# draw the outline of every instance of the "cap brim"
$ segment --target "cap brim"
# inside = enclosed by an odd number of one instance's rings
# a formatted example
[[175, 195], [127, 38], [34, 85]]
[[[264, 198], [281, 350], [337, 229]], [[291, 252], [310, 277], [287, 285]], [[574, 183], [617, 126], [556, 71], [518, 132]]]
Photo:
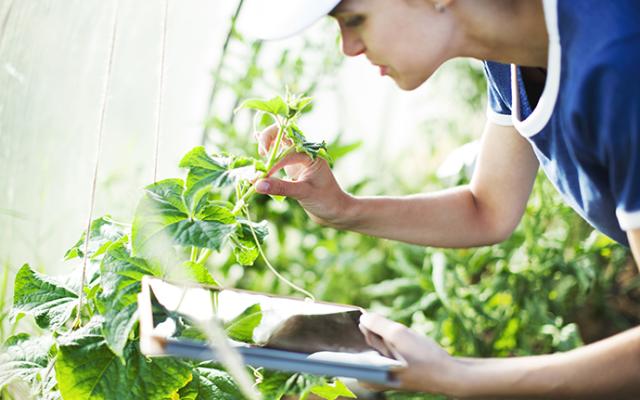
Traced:
[[268, 40], [280, 39], [294, 35], [307, 28], [331, 11], [342, 0], [245, 0], [238, 19], [237, 27], [240, 33], [250, 38]]

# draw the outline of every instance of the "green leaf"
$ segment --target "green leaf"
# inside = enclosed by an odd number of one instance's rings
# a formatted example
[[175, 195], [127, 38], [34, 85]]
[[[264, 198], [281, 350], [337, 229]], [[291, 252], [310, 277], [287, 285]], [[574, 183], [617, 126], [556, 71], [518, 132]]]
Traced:
[[[30, 386], [34, 392], [40, 392], [35, 390], [37, 387], [44, 388], [52, 387], [55, 383], [55, 375], [51, 373], [45, 377], [46, 372], [48, 368], [50, 357], [50, 352], [53, 345], [54, 341], [51, 335], [46, 335], [32, 338], [27, 333], [21, 333], [8, 338], [4, 345], [4, 349], [0, 355], [0, 390], [14, 380], [21, 380]], [[40, 395], [43, 393], [32, 393], [35, 395]], [[43, 379], [47, 381], [42, 383]]]
[[268, 228], [268, 224], [266, 220], [259, 222], [255, 222], [249, 221], [245, 219], [238, 219], [239, 227], [236, 232], [236, 237], [242, 240], [253, 241], [253, 235], [251, 229], [252, 227], [260, 243], [263, 243], [265, 239], [269, 232]]
[[363, 142], [361, 139], [357, 141], [345, 144], [340, 143], [340, 138], [338, 137], [335, 141], [327, 145], [327, 151], [335, 161], [336, 160], [341, 158], [356, 150], [362, 146]]
[[434, 285], [435, 291], [445, 307], [449, 308], [450, 306], [449, 300], [446, 289], [445, 275], [446, 265], [446, 256], [442, 252], [438, 252], [433, 254], [431, 258], [432, 266], [432, 280]]
[[356, 395], [351, 392], [340, 380], [336, 379], [333, 384], [327, 384], [320, 386], [316, 386], [310, 389], [311, 393], [312, 393], [324, 399], [329, 400], [334, 400], [339, 397], [356, 398]]
[[301, 130], [294, 124], [290, 124], [285, 133], [287, 137], [293, 141], [296, 152], [305, 153], [314, 160], [319, 157], [325, 159], [331, 165], [333, 162], [327, 150], [327, 146], [325, 142], [317, 143], [307, 141]]
[[218, 221], [225, 224], [231, 225], [235, 225], [236, 221], [235, 217], [225, 203], [219, 202], [208, 202], [208, 204], [200, 206], [195, 215], [195, 218], [200, 220], [207, 221]]
[[[121, 226], [115, 224], [111, 221], [109, 216], [105, 216], [94, 220], [91, 222], [88, 247], [88, 256], [92, 259], [96, 259], [104, 253], [110, 244], [122, 238], [126, 234]], [[84, 257], [84, 250], [86, 233], [84, 231], [80, 238], [72, 248], [65, 253], [65, 260], [68, 260], [79, 257], [80, 258]]]
[[260, 304], [254, 304], [246, 309], [239, 315], [232, 320], [225, 323], [224, 327], [226, 332], [231, 339], [247, 343], [253, 343], [253, 331], [260, 323], [262, 319], [262, 314]]
[[146, 275], [161, 276], [163, 272], [152, 266], [143, 259], [131, 257], [128, 251], [122, 243], [116, 243], [108, 249], [101, 265], [101, 280], [102, 292], [98, 297], [105, 320], [102, 326], [102, 332], [109, 347], [116, 355], [121, 357], [130, 333], [138, 319], [137, 314], [137, 296], [141, 289], [141, 278]]
[[192, 378], [190, 367], [185, 362], [172, 358], [147, 358], [140, 353], [137, 341], [127, 344], [124, 354], [125, 362], [124, 364], [109, 348], [101, 336], [91, 332], [85, 332], [59, 344], [55, 370], [59, 388], [64, 399], [113, 399], [121, 400], [154, 399], [163, 400], [169, 398], [176, 398], [178, 391], [186, 385]]
[[294, 97], [289, 99], [288, 103], [289, 109], [295, 113], [293, 115], [290, 111], [290, 116], [297, 116], [305, 111], [311, 104], [313, 99], [310, 97], [302, 97], [292, 96]]
[[23, 312], [34, 316], [38, 326], [42, 328], [49, 328], [55, 330], [64, 325], [70, 318], [78, 302], [78, 295], [59, 281], [53, 278], [38, 273], [32, 270], [26, 263], [18, 272], [15, 279], [14, 300], [14, 305], [13, 310], [14, 314]]
[[219, 283], [214, 279], [205, 265], [198, 263], [188, 261], [183, 264], [183, 269], [191, 279], [198, 283], [210, 285], [214, 285], [219, 286]]
[[240, 400], [244, 398], [242, 393], [229, 374], [212, 366], [210, 367], [203, 364], [193, 369], [193, 380], [178, 392], [180, 399], [204, 399], [227, 400]]
[[243, 266], [251, 266], [255, 261], [259, 255], [259, 251], [257, 247], [253, 241], [238, 240], [237, 242], [234, 242], [234, 246], [233, 251], [235, 258], [238, 263]]
[[264, 243], [263, 242], [268, 233], [268, 228], [266, 220], [259, 223], [251, 222], [244, 219], [238, 219], [239, 225], [234, 236], [232, 241], [234, 246], [233, 250], [236, 260], [240, 265], [247, 266], [252, 265], [259, 255], [259, 251], [255, 243], [251, 229], [253, 229], [260, 243]]
[[223, 245], [235, 230], [235, 225], [215, 220], [193, 220], [189, 221], [185, 220], [172, 225], [167, 226], [167, 232], [174, 240], [178, 244], [185, 246], [194, 246], [202, 248], [208, 248], [214, 250], [220, 250]]
[[293, 374], [276, 371], [266, 370], [268, 371], [262, 371], [262, 379], [258, 385], [258, 389], [265, 400], [281, 400], [284, 395], [287, 394], [288, 388], [287, 382], [289, 381]]
[[272, 114], [280, 116], [286, 118], [289, 116], [289, 109], [286, 103], [279, 95], [269, 100], [250, 99], [243, 102], [237, 109], [252, 109], [266, 112]]
[[207, 198], [202, 199], [203, 206], [199, 206], [195, 216], [190, 215], [182, 198], [183, 182], [177, 179], [168, 179], [146, 187], [146, 193], [141, 200], [137, 208], [132, 229], [132, 246], [134, 256], [143, 255], [148, 257], [153, 253], [154, 245], [160, 250], [166, 247], [167, 239], [182, 246], [193, 246], [215, 250], [219, 250], [226, 241], [236, 230], [236, 221], [230, 210], [226, 206], [209, 202]]
[[207, 154], [204, 147], [200, 146], [193, 149], [183, 157], [179, 165], [182, 168], [188, 168], [189, 170], [186, 182], [185, 198], [190, 210], [194, 211], [195, 207], [198, 203], [203, 195], [212, 187], [219, 188], [234, 184], [240, 179], [245, 179], [249, 180], [255, 176], [256, 171], [265, 169], [264, 165], [258, 160], [246, 157], [235, 157], [227, 155], [215, 155], [211, 156]]

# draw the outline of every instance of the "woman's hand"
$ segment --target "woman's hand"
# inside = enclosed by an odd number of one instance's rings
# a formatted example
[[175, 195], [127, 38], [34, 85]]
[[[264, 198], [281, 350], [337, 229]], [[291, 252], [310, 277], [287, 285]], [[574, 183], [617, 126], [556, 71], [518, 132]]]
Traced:
[[[267, 178], [256, 182], [256, 193], [287, 196], [296, 199], [315, 222], [325, 225], [341, 228], [347, 227], [348, 215], [354, 199], [340, 188], [327, 162], [320, 158], [313, 160], [304, 153], [291, 153], [274, 165], [268, 173]], [[260, 155], [266, 155], [270, 150], [275, 140], [278, 130], [277, 126], [273, 125], [258, 134], [259, 148]], [[283, 167], [289, 179], [281, 180], [272, 176]], [[290, 145], [289, 140], [285, 138], [283, 142]]]
[[450, 392], [451, 385], [455, 384], [454, 373], [456, 369], [456, 361], [434, 341], [427, 337], [420, 335], [401, 324], [394, 322], [372, 313], [364, 313], [360, 319], [360, 328], [369, 344], [385, 355], [395, 358], [403, 358], [407, 363], [407, 367], [395, 373], [400, 385], [395, 389], [445, 394]]

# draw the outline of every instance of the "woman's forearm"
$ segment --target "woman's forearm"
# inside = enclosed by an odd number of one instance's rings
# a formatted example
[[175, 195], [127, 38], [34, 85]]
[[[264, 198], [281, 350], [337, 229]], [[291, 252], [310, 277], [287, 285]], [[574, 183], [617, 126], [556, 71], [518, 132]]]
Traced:
[[458, 397], [469, 398], [504, 398], [613, 399], [640, 399], [640, 326], [612, 337], [568, 352], [549, 355], [498, 359], [486, 359], [456, 358], [453, 376], [449, 381], [450, 388], [447, 394]]
[[400, 197], [353, 197], [344, 218], [336, 227], [374, 236], [416, 244], [440, 247], [468, 247], [493, 244], [502, 240], [510, 233], [499, 220], [499, 216], [484, 210], [467, 185], [430, 194], [423, 194]]

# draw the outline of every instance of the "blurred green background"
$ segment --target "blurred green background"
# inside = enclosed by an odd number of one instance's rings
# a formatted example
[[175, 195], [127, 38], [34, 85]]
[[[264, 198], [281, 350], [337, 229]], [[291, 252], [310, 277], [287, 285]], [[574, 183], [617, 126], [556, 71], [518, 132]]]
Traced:
[[[360, 305], [406, 324], [422, 334], [429, 335], [454, 354], [469, 356], [511, 356], [565, 351], [639, 324], [640, 278], [628, 250], [594, 231], [563, 203], [545, 176], [539, 175], [524, 217], [514, 234], [502, 244], [472, 249], [448, 250], [413, 246], [317, 226], [294, 201], [277, 202], [257, 196], [251, 208], [255, 218], [268, 220], [271, 232], [265, 249], [280, 272], [322, 300]], [[338, 31], [333, 23], [324, 20], [303, 36], [274, 43], [251, 42], [233, 29], [230, 22], [242, 3], [193, 1], [185, 5], [171, 2], [167, 39], [166, 85], [161, 122], [160, 178], [182, 176], [176, 161], [194, 145], [204, 144], [208, 150], [252, 155], [257, 153], [250, 112], [233, 113], [233, 109], [245, 98], [274, 96], [288, 89], [315, 97], [314, 107], [300, 123], [312, 140], [328, 140], [338, 180], [353, 195], [397, 195], [432, 191], [468, 182], [484, 118], [486, 86], [479, 61], [457, 59], [444, 65], [426, 85], [411, 93], [401, 92], [389, 81], [377, 77], [375, 69], [362, 59], [346, 60], [339, 53]], [[71, 3], [7, 1], [0, 5], [0, 88], [0, 158], [2, 162], [0, 204], [0, 342], [19, 328], [10, 317], [13, 275], [24, 262], [50, 274], [65, 273], [78, 265], [62, 262], [64, 253], [77, 239], [88, 215], [90, 180], [95, 154], [99, 95], [103, 79], [113, 2], [77, 1]], [[155, 106], [158, 94], [160, 5], [124, 4], [114, 61], [114, 80], [109, 99], [95, 216], [109, 213], [117, 219], [130, 219], [143, 186], [152, 180]], [[208, 265], [213, 276], [226, 285], [271, 293], [292, 294], [259, 260], [251, 267], [240, 267], [231, 253], [214, 254]], [[387, 398], [427, 398], [431, 396], [395, 393]], [[28, 320], [22, 320], [20, 330], [37, 330]]]

